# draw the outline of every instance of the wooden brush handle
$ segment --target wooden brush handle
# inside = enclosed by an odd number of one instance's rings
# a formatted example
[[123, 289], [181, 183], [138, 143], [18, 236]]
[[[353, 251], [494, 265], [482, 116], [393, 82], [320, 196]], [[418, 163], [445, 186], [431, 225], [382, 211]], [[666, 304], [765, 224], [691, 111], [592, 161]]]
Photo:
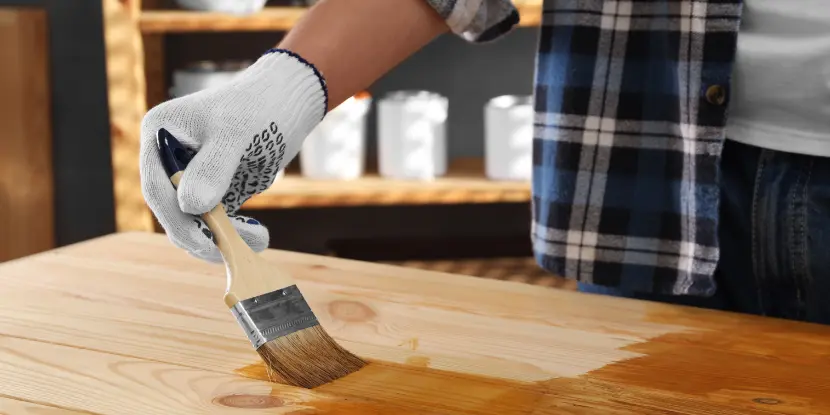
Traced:
[[[224, 210], [224, 206], [220, 203], [210, 211], [201, 216], [213, 234], [227, 268], [227, 286], [224, 299], [227, 306], [232, 307], [240, 301], [296, 284], [288, 274], [277, 269], [271, 264], [264, 260], [245, 243], [236, 230]], [[157, 142], [165, 168], [174, 187], [178, 186], [190, 157], [179, 142], [165, 129], [158, 131]]]

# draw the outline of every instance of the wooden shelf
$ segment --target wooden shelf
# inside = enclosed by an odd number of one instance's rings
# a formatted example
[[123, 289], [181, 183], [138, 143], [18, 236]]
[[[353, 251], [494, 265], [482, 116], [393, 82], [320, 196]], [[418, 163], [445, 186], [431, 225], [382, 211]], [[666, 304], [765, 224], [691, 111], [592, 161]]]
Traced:
[[[308, 9], [304, 7], [268, 7], [254, 15], [244, 16], [179, 9], [162, 9], [167, 2], [159, 0], [101, 0], [103, 14], [111, 137], [113, 173], [113, 188], [117, 231], [154, 231], [156, 223], [140, 191], [138, 167], [135, 161], [140, 151], [139, 142], [140, 123], [150, 106], [166, 100], [165, 75], [168, 64], [165, 60], [165, 43], [169, 34], [178, 33], [213, 32], [218, 33], [266, 31], [281, 32], [290, 30], [304, 15]], [[372, 175], [353, 181], [314, 181], [291, 175], [275, 184], [272, 188], [246, 203], [245, 208], [258, 209], [307, 206], [349, 206], [368, 205], [526, 202], [530, 199], [529, 184], [487, 181], [480, 166], [476, 171], [452, 168], [449, 176], [432, 182], [391, 181]], [[520, 26], [539, 26], [542, 15], [542, 0], [513, 0], [521, 15]]]
[[198, 32], [202, 31], [213, 32], [239, 31], [288, 31], [303, 15], [307, 9], [302, 7], [270, 7], [264, 9], [256, 14], [248, 16], [237, 16], [214, 12], [206, 12], [182, 10], [169, 10], [147, 11], [142, 12], [140, 19], [140, 29], [144, 34], [165, 33]]
[[[140, 17], [139, 24], [141, 32], [147, 34], [197, 32], [257, 31], [288, 31], [303, 16], [307, 9], [302, 7], [268, 7], [257, 13], [249, 16], [236, 16], [223, 13], [182, 10], [155, 10], [143, 11]], [[541, 0], [516, 0], [515, 3], [521, 14], [520, 26], [535, 26], [540, 23], [542, 4]]]
[[459, 159], [452, 163], [446, 176], [432, 181], [398, 180], [387, 179], [374, 174], [348, 181], [326, 180], [312, 180], [290, 173], [277, 181], [267, 190], [251, 199], [242, 206], [246, 209], [262, 209], [306, 207], [386, 205], [449, 204], [516, 202], [526, 202], [530, 200], [530, 184], [525, 182], [497, 181], [486, 179], [481, 159]]
[[490, 279], [495, 279], [570, 290], [576, 290], [576, 281], [553, 275], [544, 270], [538, 265], [533, 257], [504, 257], [502, 258], [469, 258], [440, 260], [381, 261], [383, 263], [411, 268], [472, 276]]

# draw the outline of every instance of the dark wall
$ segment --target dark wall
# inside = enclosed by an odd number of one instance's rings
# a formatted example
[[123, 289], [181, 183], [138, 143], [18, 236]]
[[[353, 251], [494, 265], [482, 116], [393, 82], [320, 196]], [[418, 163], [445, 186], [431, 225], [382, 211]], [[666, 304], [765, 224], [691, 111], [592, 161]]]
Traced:
[[55, 185], [56, 243], [62, 245], [113, 232], [115, 228], [110, 151], [105, 61], [101, 1], [31, 0], [0, 0], [0, 6], [24, 6], [44, 8], [48, 14], [49, 27], [52, 129]]

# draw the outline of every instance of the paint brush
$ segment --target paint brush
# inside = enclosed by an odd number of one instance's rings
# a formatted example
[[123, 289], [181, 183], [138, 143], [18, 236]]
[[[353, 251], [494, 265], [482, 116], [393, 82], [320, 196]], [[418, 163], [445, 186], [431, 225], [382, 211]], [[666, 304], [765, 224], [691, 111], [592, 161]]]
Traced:
[[[221, 203], [201, 216], [213, 234], [226, 266], [228, 282], [224, 299], [253, 346], [266, 364], [270, 378], [276, 382], [307, 388], [313, 388], [345, 376], [364, 367], [367, 363], [342, 347], [324, 330], [291, 276], [263, 259], [246, 244], [233, 227]], [[174, 186], [178, 185], [191, 156], [182, 144], [165, 129], [157, 131], [157, 144], [164, 167]]]

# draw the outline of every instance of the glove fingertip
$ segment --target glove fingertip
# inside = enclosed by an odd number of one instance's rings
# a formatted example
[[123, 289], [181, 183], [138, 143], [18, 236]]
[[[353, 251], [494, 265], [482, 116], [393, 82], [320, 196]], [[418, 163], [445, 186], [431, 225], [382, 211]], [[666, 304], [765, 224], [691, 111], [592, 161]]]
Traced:
[[256, 219], [239, 215], [229, 215], [233, 225], [241, 237], [251, 249], [258, 253], [263, 251], [268, 248], [270, 237], [268, 229]]
[[242, 150], [237, 148], [222, 140], [213, 140], [206, 143], [193, 157], [184, 171], [177, 190], [180, 207], [184, 212], [195, 215], [202, 214], [212, 209], [219, 204], [230, 186], [235, 172], [238, 166]]
[[212, 188], [212, 187], [198, 181], [190, 180], [186, 181], [184, 175], [177, 189], [177, 197], [180, 208], [183, 212], [193, 215], [200, 215], [209, 211], [219, 204], [223, 195]]

